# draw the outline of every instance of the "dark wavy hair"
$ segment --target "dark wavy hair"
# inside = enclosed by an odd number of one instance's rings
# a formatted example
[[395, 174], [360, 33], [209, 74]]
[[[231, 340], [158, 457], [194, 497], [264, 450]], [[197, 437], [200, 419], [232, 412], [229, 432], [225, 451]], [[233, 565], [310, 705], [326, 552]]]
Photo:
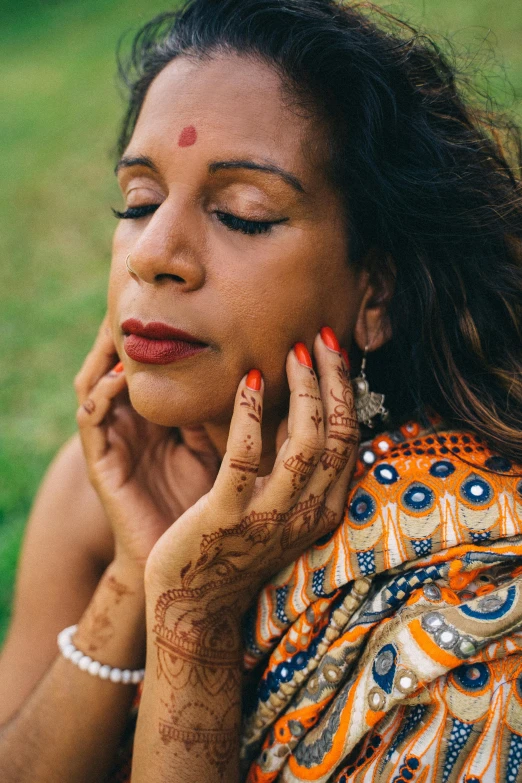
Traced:
[[[389, 309], [394, 337], [369, 358], [367, 372], [371, 388], [385, 393], [394, 427], [414, 417], [427, 426], [426, 412], [436, 412], [453, 426], [471, 428], [504, 455], [522, 464], [522, 198], [520, 178], [521, 150], [519, 132], [497, 115], [476, 109], [462, 85], [457, 84], [456, 67], [430, 38], [371, 4], [342, 4], [333, 0], [189, 0], [177, 11], [161, 14], [143, 27], [134, 38], [130, 54], [120, 62], [120, 73], [130, 93], [119, 141], [120, 153], [127, 147], [150, 83], [166, 64], [181, 55], [205, 59], [223, 51], [260, 58], [276, 69], [296, 103], [326, 123], [330, 136], [325, 165], [330, 181], [344, 199], [350, 239], [350, 257], [347, 262], [359, 266], [374, 258], [372, 274], [393, 275], [396, 288]], [[515, 158], [509, 162], [505, 139], [514, 140]], [[354, 345], [351, 358], [356, 368], [362, 356]]]

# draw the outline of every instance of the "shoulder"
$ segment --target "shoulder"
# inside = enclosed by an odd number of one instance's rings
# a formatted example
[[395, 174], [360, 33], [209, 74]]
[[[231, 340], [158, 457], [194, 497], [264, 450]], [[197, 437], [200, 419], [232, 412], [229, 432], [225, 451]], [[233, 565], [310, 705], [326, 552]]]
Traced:
[[38, 491], [31, 516], [29, 527], [35, 527], [51, 535], [55, 529], [83, 546], [86, 552], [103, 567], [112, 561], [114, 543], [111, 528], [100, 501], [90, 481], [79, 435], [74, 435], [61, 448], [50, 465]]
[[492, 450], [481, 436], [471, 431], [447, 428], [440, 421], [427, 430], [415, 422], [408, 422], [396, 430], [384, 432], [361, 444], [357, 466], [347, 497], [343, 527], [356, 569], [367, 575], [456, 546], [483, 545], [522, 534], [522, 465], [516, 464]]
[[17, 570], [11, 620], [0, 658], [0, 724], [4, 723], [19, 709], [56, 657], [56, 635], [60, 630], [78, 621], [90, 601], [103, 572], [112, 559], [111, 549], [113, 545], [110, 527], [96, 494], [90, 484], [79, 438], [74, 437], [63, 446], [51, 464], [38, 491], [24, 534]]
[[[495, 489], [513, 487], [515, 491], [522, 489], [522, 464], [517, 464], [492, 449], [482, 437], [470, 429], [460, 429], [449, 427], [439, 417], [430, 417], [430, 427], [424, 427], [414, 420], [406, 422], [398, 428], [380, 433], [370, 440], [361, 443], [352, 486], [374, 480], [383, 486], [392, 486], [398, 482], [402, 488], [404, 481], [425, 480], [434, 485], [435, 491], [453, 483], [460, 478], [470, 476], [473, 472], [487, 479]], [[476, 490], [470, 493], [464, 492], [463, 497], [472, 503], [484, 501], [486, 495]], [[452, 481], [445, 482], [453, 476]]]

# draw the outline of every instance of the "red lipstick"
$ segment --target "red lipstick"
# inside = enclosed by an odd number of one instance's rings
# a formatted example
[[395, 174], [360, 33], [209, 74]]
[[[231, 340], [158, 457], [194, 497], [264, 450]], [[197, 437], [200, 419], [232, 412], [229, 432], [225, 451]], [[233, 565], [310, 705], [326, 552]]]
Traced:
[[121, 328], [124, 334], [124, 349], [128, 356], [135, 361], [146, 364], [166, 365], [198, 353], [208, 348], [207, 344], [190, 334], [160, 322], [152, 322], [145, 324], [136, 319], [128, 319], [121, 324]]

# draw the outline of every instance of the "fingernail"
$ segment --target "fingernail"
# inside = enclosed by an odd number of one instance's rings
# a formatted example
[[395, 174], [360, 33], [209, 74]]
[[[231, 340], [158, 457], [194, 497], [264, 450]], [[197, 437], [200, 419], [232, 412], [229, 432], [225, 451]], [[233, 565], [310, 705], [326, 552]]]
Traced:
[[251, 370], [248, 374], [246, 381], [246, 386], [250, 389], [256, 391], [260, 391], [261, 387], [262, 376], [260, 370]]
[[341, 348], [341, 354], [347, 365], [348, 370], [350, 370], [351, 366], [349, 356], [346, 350], [347, 349]]
[[113, 368], [112, 373], [116, 374], [120, 374], [124, 369], [123, 363], [121, 362], [120, 362]]
[[323, 340], [327, 347], [336, 352], [340, 352], [340, 346], [336, 336], [332, 329], [329, 327], [323, 327], [320, 333]]
[[309, 368], [313, 368], [312, 360], [308, 350], [304, 343], [299, 342], [295, 344], [294, 349], [295, 354], [299, 362], [303, 365]]

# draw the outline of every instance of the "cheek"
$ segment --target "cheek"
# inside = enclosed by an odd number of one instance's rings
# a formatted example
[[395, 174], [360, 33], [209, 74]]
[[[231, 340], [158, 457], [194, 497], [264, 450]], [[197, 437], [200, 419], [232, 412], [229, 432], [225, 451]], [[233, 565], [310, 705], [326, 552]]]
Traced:
[[344, 247], [325, 243], [319, 251], [304, 253], [301, 248], [310, 246], [309, 238], [303, 237], [299, 244], [300, 252], [296, 251], [295, 244], [286, 254], [278, 252], [277, 258], [256, 264], [254, 259], [249, 265], [249, 274], [240, 274], [225, 292], [226, 304], [224, 308], [237, 316], [229, 321], [236, 330], [235, 341], [240, 336], [247, 351], [252, 348], [255, 355], [266, 354], [267, 361], [271, 364], [270, 359], [288, 351], [296, 341], [304, 341], [310, 345], [321, 327], [325, 325], [336, 327], [344, 332], [345, 320], [349, 315], [351, 298], [353, 294], [353, 281], [344, 259]]
[[228, 360], [239, 364], [244, 372], [252, 368], [259, 368], [263, 373], [266, 385], [265, 404], [267, 410], [281, 403], [287, 396], [286, 359], [295, 342], [305, 342], [311, 350], [316, 335], [322, 326], [330, 325], [342, 335], [345, 330], [345, 319], [349, 310], [347, 295], [349, 280], [343, 263], [334, 264], [325, 255], [318, 260], [314, 253], [310, 256], [294, 252], [262, 264], [252, 261], [249, 265], [249, 273], [235, 274], [228, 278], [227, 285], [221, 288], [223, 311], [227, 313], [226, 351]]

